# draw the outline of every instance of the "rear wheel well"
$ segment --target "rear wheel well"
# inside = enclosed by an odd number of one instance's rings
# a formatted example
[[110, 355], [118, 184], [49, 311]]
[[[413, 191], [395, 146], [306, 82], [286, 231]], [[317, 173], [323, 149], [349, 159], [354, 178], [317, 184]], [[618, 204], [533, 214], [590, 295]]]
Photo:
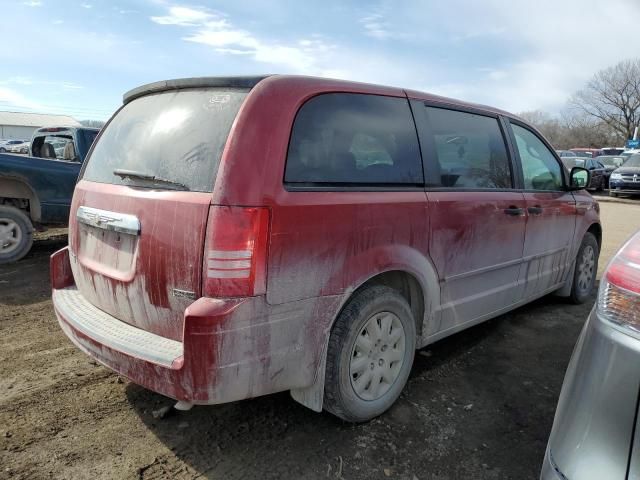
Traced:
[[41, 216], [41, 210], [39, 201], [35, 193], [26, 183], [19, 179], [10, 177], [0, 178], [0, 192], [2, 192], [0, 199], [0, 204], [9, 205], [24, 211], [29, 216], [32, 221], [39, 221]]
[[376, 285], [381, 285], [389, 287], [395, 290], [403, 296], [408, 303], [410, 307], [416, 323], [416, 334], [419, 339], [422, 334], [422, 329], [425, 307], [424, 294], [421, 286], [417, 279], [410, 273], [403, 271], [389, 271], [378, 274], [368, 280], [357, 289], [359, 290]]
[[596, 223], [594, 223], [588, 228], [587, 232], [593, 234], [595, 237], [598, 244], [598, 249], [601, 250], [602, 244], [602, 229], [600, 225]]

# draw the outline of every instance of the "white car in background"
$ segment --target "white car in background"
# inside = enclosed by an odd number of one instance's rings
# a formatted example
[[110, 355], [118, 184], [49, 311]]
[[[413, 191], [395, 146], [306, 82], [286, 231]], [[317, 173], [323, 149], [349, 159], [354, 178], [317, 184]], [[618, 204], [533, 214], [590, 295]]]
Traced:
[[21, 142], [23, 143], [14, 144], [10, 146], [11, 147], [7, 149], [8, 152], [16, 154], [29, 154], [30, 142]]
[[1, 141], [0, 142], [0, 153], [10, 152], [13, 147], [24, 142], [23, 140], [3, 140]]

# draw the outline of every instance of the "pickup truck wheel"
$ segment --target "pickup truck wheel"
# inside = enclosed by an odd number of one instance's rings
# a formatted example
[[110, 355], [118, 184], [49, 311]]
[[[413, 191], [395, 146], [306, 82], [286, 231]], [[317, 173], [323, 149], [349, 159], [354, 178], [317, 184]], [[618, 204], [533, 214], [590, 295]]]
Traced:
[[383, 413], [396, 401], [407, 381], [414, 358], [416, 337], [415, 323], [410, 307], [405, 299], [396, 290], [383, 286], [373, 286], [357, 292], [347, 304], [334, 324], [330, 337], [327, 355], [324, 408], [340, 418], [350, 422], [361, 422], [369, 420]]
[[577, 254], [572, 287], [569, 298], [573, 303], [580, 304], [588, 300], [595, 284], [598, 266], [599, 249], [597, 241], [594, 235], [590, 233], [586, 233]]
[[33, 241], [33, 226], [30, 220], [26, 214], [20, 210], [14, 207], [4, 205], [0, 205], [0, 264], [10, 263], [18, 260], [25, 256], [31, 248]]

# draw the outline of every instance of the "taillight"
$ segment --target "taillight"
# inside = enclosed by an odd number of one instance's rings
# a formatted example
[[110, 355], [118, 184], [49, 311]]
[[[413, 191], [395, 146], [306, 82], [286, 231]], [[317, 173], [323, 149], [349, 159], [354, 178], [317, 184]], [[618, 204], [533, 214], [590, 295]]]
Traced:
[[203, 295], [209, 297], [231, 297], [260, 295], [266, 292], [266, 269], [269, 221], [269, 210], [265, 208], [246, 207], [210, 206], [205, 245], [203, 272]]
[[631, 329], [640, 333], [640, 232], [637, 232], [614, 257], [607, 267], [602, 279], [599, 291], [597, 308], [600, 316], [614, 323]]

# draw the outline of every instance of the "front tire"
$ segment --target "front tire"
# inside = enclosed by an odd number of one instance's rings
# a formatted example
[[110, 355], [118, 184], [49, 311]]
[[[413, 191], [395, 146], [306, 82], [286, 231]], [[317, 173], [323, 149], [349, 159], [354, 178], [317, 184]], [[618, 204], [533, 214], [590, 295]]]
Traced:
[[593, 234], [587, 232], [584, 236], [576, 257], [576, 261], [571, 292], [569, 297], [572, 302], [576, 304], [582, 304], [588, 300], [594, 287], [598, 268], [599, 248], [596, 238]]
[[24, 257], [30, 251], [33, 241], [33, 226], [27, 215], [22, 211], [14, 207], [4, 205], [0, 205], [0, 264], [4, 264], [14, 262]]
[[408, 302], [394, 289], [384, 286], [374, 286], [360, 290], [349, 300], [333, 326], [328, 347], [325, 386], [324, 409], [349, 422], [362, 422], [370, 420], [386, 411], [398, 398], [408, 379], [414, 358], [416, 339], [415, 321]]

